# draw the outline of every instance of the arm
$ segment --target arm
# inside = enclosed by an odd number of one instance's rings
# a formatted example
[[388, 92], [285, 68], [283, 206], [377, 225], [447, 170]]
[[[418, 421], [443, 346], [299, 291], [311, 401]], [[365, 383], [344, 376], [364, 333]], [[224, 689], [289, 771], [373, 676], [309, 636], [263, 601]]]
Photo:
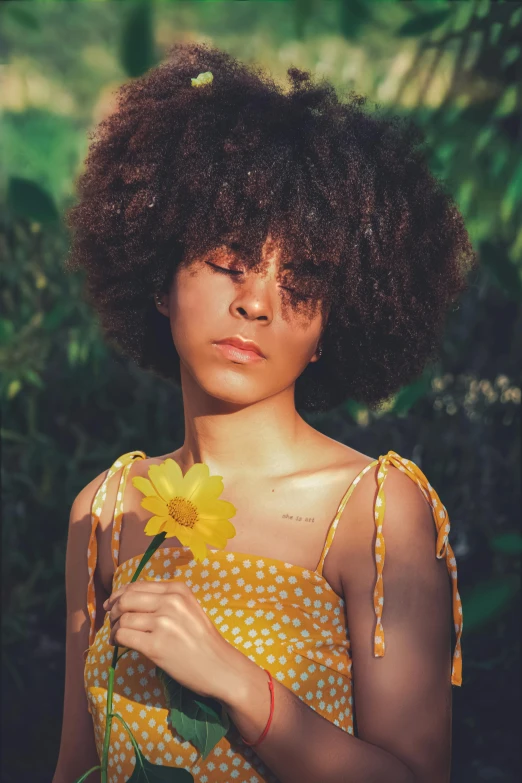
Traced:
[[[435, 527], [431, 511], [415, 483], [395, 468], [390, 468], [385, 484], [386, 502], [384, 533], [386, 548], [383, 622], [387, 650], [382, 658], [373, 658], [375, 562], [374, 490], [368, 480], [361, 485], [357, 503], [343, 511], [345, 532], [340, 559], [352, 649], [357, 738], [345, 732], [314, 712], [289, 690], [274, 680], [275, 712], [268, 734], [255, 751], [283, 783], [369, 783], [384, 780], [388, 783], [449, 783], [451, 742], [450, 626], [451, 604], [449, 580], [445, 562], [435, 557]], [[244, 656], [238, 659], [237, 685], [225, 703], [238, 730], [248, 741], [256, 740], [266, 725], [270, 706], [266, 674]]]
[[[91, 525], [91, 505], [96, 491], [104, 477], [102, 474], [85, 487], [76, 498], [71, 508], [66, 557], [66, 593], [67, 605], [65, 686], [63, 720], [59, 757], [52, 783], [72, 783], [83, 773], [100, 763], [95, 745], [92, 719], [88, 710], [83, 681], [84, 663], [84, 654], [88, 647], [89, 623], [86, 600], [88, 576], [87, 565], [87, 551]], [[97, 604], [101, 604], [105, 598], [100, 583], [95, 580]], [[86, 783], [100, 783], [99, 772], [92, 772]], [[99, 605], [97, 616], [103, 616], [103, 611]]]

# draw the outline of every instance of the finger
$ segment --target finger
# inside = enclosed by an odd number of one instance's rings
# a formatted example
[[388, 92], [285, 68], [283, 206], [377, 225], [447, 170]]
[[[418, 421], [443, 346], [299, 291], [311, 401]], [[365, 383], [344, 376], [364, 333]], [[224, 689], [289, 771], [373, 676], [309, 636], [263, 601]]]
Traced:
[[131, 591], [127, 591], [118, 598], [109, 610], [109, 618], [111, 623], [116, 622], [121, 615], [125, 613], [148, 612], [153, 612], [157, 611], [161, 604], [162, 597], [161, 595], [144, 592]]
[[[151, 582], [137, 581], [135, 582], [126, 584], [114, 591], [104, 603], [103, 607], [108, 611], [121, 596], [128, 592], [136, 593], [137, 592], [145, 593], [149, 592], [158, 593], [165, 592], [167, 588], [159, 582]], [[151, 584], [160, 584], [160, 588], [157, 587], [150, 589]]]
[[138, 630], [124, 627], [125, 628], [118, 628], [114, 635], [116, 637], [109, 642], [113, 647], [116, 643], [120, 647], [126, 647], [149, 657], [148, 653], [152, 636], [151, 632], [145, 632]]
[[184, 582], [165, 580], [141, 580], [134, 583], [130, 583], [119, 588], [110, 595], [108, 599], [104, 602], [103, 606], [106, 611], [109, 611], [116, 601], [123, 593], [128, 592], [156, 593], [157, 594], [172, 592], [179, 592], [183, 594], [192, 594], [190, 588]]
[[131, 630], [146, 633], [151, 633], [154, 627], [153, 616], [148, 613], [143, 614], [139, 613], [124, 613], [113, 625], [110, 636], [109, 643], [113, 645], [116, 644], [124, 646], [129, 646], [126, 641], [121, 642], [121, 631]]

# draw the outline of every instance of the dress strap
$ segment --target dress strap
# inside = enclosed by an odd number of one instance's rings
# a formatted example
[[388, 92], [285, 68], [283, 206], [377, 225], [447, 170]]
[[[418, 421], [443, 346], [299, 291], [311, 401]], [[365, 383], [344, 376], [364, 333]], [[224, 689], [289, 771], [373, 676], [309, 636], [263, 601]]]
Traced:
[[451, 681], [453, 685], [462, 685], [462, 667], [461, 638], [463, 626], [462, 604], [457, 586], [457, 571], [455, 555], [449, 543], [450, 521], [446, 508], [441, 502], [438, 495], [418, 466], [410, 460], [403, 458], [394, 451], [390, 451], [367, 465], [352, 481], [341, 501], [337, 512], [328, 532], [324, 548], [316, 572], [322, 574], [325, 557], [331, 546], [342, 513], [355, 487], [361, 479], [373, 466], [378, 465], [377, 478], [378, 490], [375, 502], [374, 515], [376, 529], [375, 556], [377, 574], [373, 600], [376, 619], [376, 625], [374, 635], [374, 657], [383, 657], [385, 650], [384, 631], [382, 623], [382, 615], [384, 603], [383, 572], [385, 557], [385, 544], [382, 532], [385, 508], [384, 482], [390, 464], [399, 469], [416, 482], [431, 508], [437, 530], [436, 555], [438, 559], [445, 558], [452, 585], [452, 597], [453, 617], [456, 640], [452, 666]]
[[334, 537], [340, 518], [349, 499], [353, 491], [362, 478], [378, 461], [375, 460], [370, 463], [353, 479], [341, 500], [334, 518], [330, 525], [319, 563], [316, 569], [317, 574], [322, 575], [325, 558], [332, 544]]
[[123, 495], [128, 473], [135, 459], [146, 459], [146, 454], [141, 451], [133, 451], [124, 454], [117, 459], [109, 469], [101, 485], [94, 496], [91, 511], [91, 529], [88, 550], [88, 569], [89, 577], [87, 593], [87, 600], [88, 612], [90, 620], [89, 647], [93, 644], [95, 633], [96, 602], [94, 584], [94, 577], [97, 560], [97, 543], [96, 532], [100, 519], [102, 509], [106, 498], [108, 482], [115, 473], [123, 467], [119, 483], [113, 521], [111, 551], [113, 562], [116, 568], [118, 563], [119, 542], [123, 512]]

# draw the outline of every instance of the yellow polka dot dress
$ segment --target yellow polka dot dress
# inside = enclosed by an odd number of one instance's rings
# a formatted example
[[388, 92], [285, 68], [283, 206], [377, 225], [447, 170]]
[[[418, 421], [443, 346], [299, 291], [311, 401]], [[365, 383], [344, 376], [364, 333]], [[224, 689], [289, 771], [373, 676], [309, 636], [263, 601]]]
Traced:
[[[461, 656], [462, 608], [457, 585], [456, 561], [448, 540], [450, 524], [446, 509], [418, 466], [392, 451], [368, 464], [350, 484], [331, 523], [317, 569], [312, 571], [280, 560], [243, 553], [209, 550], [207, 559], [197, 563], [188, 547], [163, 547], [157, 550], [138, 579], [177, 579], [185, 581], [223, 637], [292, 691], [313, 710], [348, 733], [354, 734], [351, 658], [344, 599], [337, 596], [321, 572], [344, 507], [364, 474], [377, 465], [378, 491], [375, 506], [375, 557], [376, 561], [374, 655], [381, 658], [386, 650], [382, 615], [384, 602], [383, 573], [385, 554], [383, 527], [385, 511], [384, 482], [390, 463], [414, 480], [432, 507], [437, 533], [436, 558], [445, 557], [452, 583], [453, 613], [456, 638], [451, 678], [452, 685], [462, 684], [462, 660]], [[277, 779], [253, 750], [242, 742], [234, 725], [204, 760], [194, 746], [168, 727], [166, 699], [152, 663], [139, 652], [129, 651], [117, 664], [112, 705], [132, 729], [141, 751], [152, 764], [187, 768], [197, 783], [277, 783]], [[96, 530], [110, 477], [121, 469], [112, 534], [112, 554], [115, 567], [113, 591], [130, 582], [142, 555], [118, 564], [118, 556], [125, 484], [132, 461], [147, 457], [142, 451], [124, 453], [110, 468], [93, 502], [91, 534], [88, 551], [89, 585], [87, 599], [90, 621], [90, 636], [84, 674], [84, 680], [98, 751], [101, 758], [105, 721], [108, 673], [114, 648], [109, 644], [110, 624], [107, 614], [103, 625], [95, 635], [94, 571], [96, 564]], [[130, 741], [118, 721], [113, 722], [109, 752], [109, 783], [128, 781], [134, 771], [135, 757]]]

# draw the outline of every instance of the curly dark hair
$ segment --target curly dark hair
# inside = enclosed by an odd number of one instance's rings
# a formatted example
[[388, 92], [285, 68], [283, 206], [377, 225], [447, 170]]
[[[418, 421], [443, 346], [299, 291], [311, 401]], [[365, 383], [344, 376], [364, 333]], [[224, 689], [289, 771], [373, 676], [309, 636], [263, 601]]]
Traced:
[[[88, 135], [92, 139], [84, 170], [78, 179], [79, 202], [65, 213], [73, 237], [65, 269], [86, 271], [86, 295], [98, 313], [106, 338], [142, 367], [180, 383], [179, 359], [166, 318], [155, 309], [153, 293], [167, 291], [176, 268], [223, 246], [240, 255], [242, 264], [251, 270], [261, 264], [261, 249], [269, 233], [278, 243], [283, 264], [288, 264], [296, 292], [286, 295], [288, 306], [312, 313], [319, 303], [328, 310], [321, 360], [309, 364], [296, 382], [295, 407], [323, 412], [350, 398], [374, 409], [422, 373], [428, 361], [437, 357], [448, 309], [467, 286], [466, 277], [477, 261], [463, 219], [451, 196], [429, 170], [423, 149], [424, 135], [412, 121], [362, 111], [367, 99], [351, 91], [343, 103], [327, 80], [314, 83], [309, 73], [292, 66], [287, 72], [292, 88], [286, 93], [258, 66], [241, 64], [229, 54], [202, 43], [176, 43], [162, 64], [119, 88], [117, 109]], [[213, 82], [195, 87], [190, 80], [210, 70]]]

